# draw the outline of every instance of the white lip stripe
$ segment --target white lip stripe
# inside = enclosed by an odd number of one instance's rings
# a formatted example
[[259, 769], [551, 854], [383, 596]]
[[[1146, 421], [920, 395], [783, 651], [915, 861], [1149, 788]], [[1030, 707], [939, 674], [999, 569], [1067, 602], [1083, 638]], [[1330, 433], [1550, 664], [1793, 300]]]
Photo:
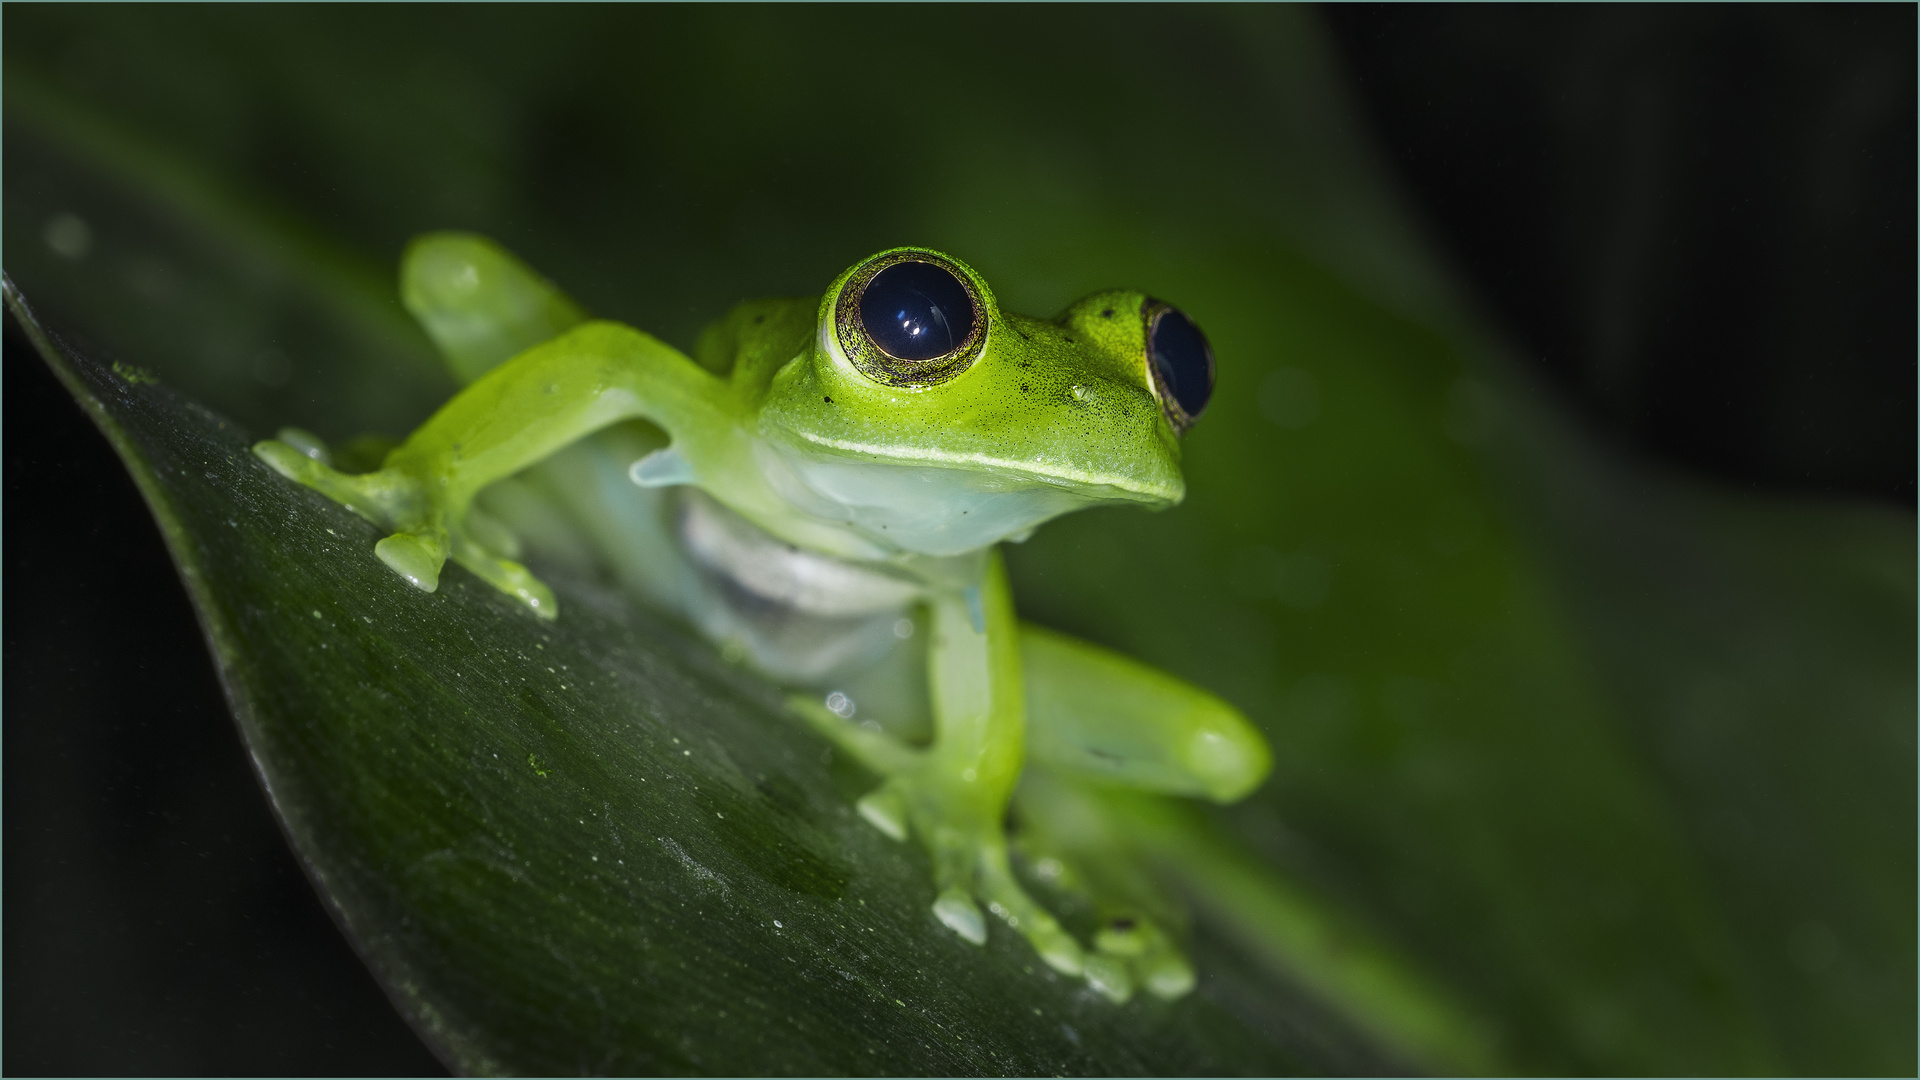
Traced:
[[804, 432], [795, 432], [803, 439], [810, 443], [843, 451], [871, 455], [887, 461], [927, 461], [950, 465], [967, 463], [1010, 472], [1042, 482], [1063, 486], [1071, 483], [1101, 485], [1155, 499], [1171, 498], [1167, 493], [1142, 486], [1126, 478], [1112, 475], [1077, 471], [1070, 473], [1046, 473], [1035, 470], [1029, 462], [1018, 462], [977, 453], [960, 454], [904, 451], [897, 447], [883, 447], [844, 440], [827, 438]]

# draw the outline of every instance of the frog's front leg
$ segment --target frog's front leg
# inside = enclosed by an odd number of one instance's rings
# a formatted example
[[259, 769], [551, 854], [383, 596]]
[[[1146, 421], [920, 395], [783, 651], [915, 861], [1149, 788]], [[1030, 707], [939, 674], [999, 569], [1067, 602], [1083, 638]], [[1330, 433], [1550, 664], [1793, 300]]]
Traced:
[[978, 586], [963, 592], [939, 592], [930, 599], [932, 634], [928, 659], [935, 729], [934, 742], [920, 752], [889, 745], [881, 736], [864, 737], [810, 708], [802, 709], [828, 734], [890, 779], [858, 804], [862, 816], [897, 840], [916, 835], [930, 853], [935, 881], [934, 914], [970, 943], [983, 944], [987, 933], [981, 904], [1027, 938], [1047, 964], [1068, 976], [1085, 973], [1085, 950], [1022, 887], [1012, 872], [1004, 826], [1007, 805], [1023, 767], [1025, 698], [1020, 676], [1018, 630], [1001, 556], [995, 551]]
[[698, 478], [699, 464], [724, 469], [737, 425], [722, 383], [676, 350], [643, 333], [615, 322], [588, 322], [497, 367], [460, 393], [388, 455], [381, 470], [363, 475], [343, 474], [284, 442], [269, 439], [254, 446], [255, 453], [282, 474], [321, 492], [392, 532], [375, 547], [381, 560], [416, 587], [434, 592], [443, 563], [450, 557], [549, 619], [558, 614], [551, 592], [523, 567], [477, 539], [467, 520], [473, 499], [483, 487], [518, 472], [593, 431], [635, 416], [659, 424], [673, 440], [672, 458], [689, 480]]

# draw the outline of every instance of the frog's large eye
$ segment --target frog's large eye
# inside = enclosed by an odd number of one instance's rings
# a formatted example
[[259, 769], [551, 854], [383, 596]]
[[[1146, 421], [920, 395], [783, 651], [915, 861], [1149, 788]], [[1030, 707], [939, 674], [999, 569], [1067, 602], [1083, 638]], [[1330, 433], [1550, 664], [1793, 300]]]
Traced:
[[900, 360], [928, 361], [954, 352], [971, 334], [976, 317], [969, 291], [949, 269], [928, 262], [908, 261], [893, 264], [880, 271], [867, 284], [860, 301], [860, 314], [868, 336], [882, 351]]
[[1194, 323], [1175, 307], [1160, 301], [1149, 300], [1143, 313], [1147, 321], [1147, 364], [1164, 411], [1177, 432], [1182, 432], [1199, 418], [1210, 400], [1214, 383], [1214, 361], [1206, 337]]
[[843, 289], [836, 308], [836, 327], [843, 348], [854, 365], [871, 378], [894, 385], [924, 386], [956, 377], [977, 358], [984, 343], [985, 311], [967, 275], [935, 252], [900, 251], [881, 256], [856, 270]]

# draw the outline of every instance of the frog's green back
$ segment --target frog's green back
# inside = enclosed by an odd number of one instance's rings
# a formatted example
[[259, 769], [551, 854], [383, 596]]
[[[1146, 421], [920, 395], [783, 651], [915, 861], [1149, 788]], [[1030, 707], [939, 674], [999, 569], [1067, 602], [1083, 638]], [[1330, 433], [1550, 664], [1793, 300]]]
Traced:
[[775, 372], [805, 348], [815, 331], [819, 297], [804, 297], [742, 301], [702, 332], [693, 356], [699, 366], [729, 381], [736, 392], [755, 400], [763, 395]]

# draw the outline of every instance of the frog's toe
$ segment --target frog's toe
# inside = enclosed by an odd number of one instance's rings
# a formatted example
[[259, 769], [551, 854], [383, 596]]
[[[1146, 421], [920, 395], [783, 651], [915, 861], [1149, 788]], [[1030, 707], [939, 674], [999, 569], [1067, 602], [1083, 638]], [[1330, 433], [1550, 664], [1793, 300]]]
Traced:
[[932, 906], [933, 912], [940, 921], [964, 939], [975, 945], [984, 945], [986, 938], [986, 929], [982, 912], [971, 896], [958, 887], [950, 887], [942, 891]]
[[1175, 1000], [1191, 992], [1196, 984], [1195, 972], [1191, 963], [1178, 949], [1170, 947], [1160, 953], [1143, 958], [1134, 965], [1141, 975], [1141, 980], [1150, 993], [1164, 1000]]
[[1063, 975], [1078, 976], [1085, 972], [1086, 953], [1077, 941], [1061, 926], [1056, 918], [1032, 899], [1014, 877], [1008, 864], [1004, 844], [989, 844], [981, 854], [981, 892], [989, 909], [1026, 938], [1044, 962]]
[[908, 834], [909, 809], [907, 803], [895, 787], [890, 784], [879, 788], [860, 799], [855, 807], [864, 820], [895, 841], [904, 841]]
[[1065, 976], [1077, 976], [1085, 972], [1087, 960], [1085, 950], [1051, 917], [1042, 912], [1030, 927], [1021, 927], [1038, 954], [1047, 965]]
[[477, 569], [469, 560], [461, 560], [462, 564], [502, 591], [522, 602], [539, 617], [546, 620], [555, 620], [558, 615], [557, 599], [551, 589], [520, 564], [506, 559], [493, 558], [484, 560], [477, 560], [480, 564]]
[[313, 460], [330, 467], [336, 464], [330, 450], [322, 439], [312, 433], [300, 428], [288, 426], [280, 429], [276, 434], [276, 440]]
[[1195, 984], [1195, 975], [1191, 964], [1176, 944], [1156, 923], [1142, 915], [1130, 914], [1112, 918], [1095, 935], [1095, 945], [1102, 956], [1127, 965], [1138, 983], [1156, 996], [1166, 1000], [1176, 999], [1191, 991]]
[[415, 587], [430, 593], [436, 591], [440, 572], [448, 553], [448, 539], [443, 529], [429, 529], [416, 532], [395, 533], [380, 541], [374, 549], [380, 560]]
[[331, 456], [315, 436], [290, 428], [282, 430], [280, 439], [263, 440], [252, 447], [253, 454], [284, 477], [317, 491], [369, 521], [390, 526], [400, 524], [398, 513], [408, 505], [410, 492], [404, 479], [386, 473], [350, 474], [338, 471], [330, 465]]
[[558, 617], [557, 601], [552, 590], [519, 563], [501, 557], [467, 540], [456, 544], [453, 558], [461, 565], [501, 591], [519, 600], [541, 618], [550, 620]]
[[1126, 962], [1119, 958], [1102, 954], [1097, 954], [1085, 960], [1084, 973], [1090, 987], [1115, 1004], [1123, 1004], [1133, 996], [1134, 984]]
[[[312, 486], [311, 479], [333, 471], [321, 454], [310, 453], [281, 439], [270, 439], [258, 442], [251, 448], [254, 455], [283, 476], [296, 482]], [[282, 433], [283, 436], [292, 434], [292, 428]]]

